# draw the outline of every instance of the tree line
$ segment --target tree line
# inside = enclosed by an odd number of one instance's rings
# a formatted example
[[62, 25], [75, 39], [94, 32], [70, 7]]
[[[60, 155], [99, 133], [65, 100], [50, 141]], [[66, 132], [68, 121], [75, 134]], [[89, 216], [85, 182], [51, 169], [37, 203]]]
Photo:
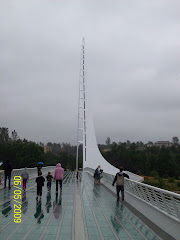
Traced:
[[[99, 149], [106, 160], [113, 165], [118, 168], [122, 165], [127, 170], [133, 172], [137, 174], [148, 176], [158, 176], [162, 178], [166, 178], [171, 177], [180, 178], [180, 148], [179, 141], [178, 137], [172, 137], [172, 146], [168, 147], [164, 146], [160, 147], [153, 145], [150, 147], [146, 147], [142, 142], [132, 143], [128, 141], [124, 143], [115, 143], [117, 142], [110, 143], [110, 138], [107, 138], [106, 145], [99, 145]], [[144, 146], [143, 150], [139, 150], [139, 146]], [[109, 149], [108, 151], [104, 151], [104, 149]]]
[[[59, 161], [64, 169], [69, 169], [74, 170], [76, 166], [76, 146], [72, 146], [68, 143], [48, 143], [48, 146], [52, 146], [52, 149], [46, 153], [44, 151], [44, 144], [40, 143], [38, 144], [32, 141], [28, 141], [27, 139], [20, 139], [20, 138], [15, 130], [9, 134], [9, 129], [2, 127], [0, 130], [0, 161], [3, 162], [9, 159], [12, 164], [14, 169], [26, 167], [36, 167], [38, 162], [42, 162], [46, 165], [56, 165]], [[79, 167], [82, 167], [82, 146], [79, 146]]]
[[[153, 145], [148, 147], [140, 141], [132, 143], [128, 140], [125, 142], [111, 143], [110, 138], [106, 138], [105, 144], [98, 144], [99, 150], [108, 162], [118, 168], [122, 165], [127, 170], [137, 174], [148, 176], [157, 176], [166, 178], [171, 177], [180, 178], [180, 146], [178, 137], [173, 137], [172, 141], [173, 145], [169, 147], [158, 147]], [[50, 151], [44, 152], [44, 143], [37, 143], [20, 138], [15, 130], [9, 134], [8, 128], [0, 128], [0, 161], [3, 162], [7, 159], [11, 161], [13, 168], [36, 167], [38, 162], [44, 162], [45, 165], [55, 165], [59, 162], [61, 163], [63, 168], [74, 170], [76, 166], [76, 154], [77, 148], [69, 143], [46, 143]], [[79, 155], [78, 164], [79, 168], [82, 168], [83, 162], [83, 149], [82, 145], [79, 145]], [[143, 145], [143, 151], [141, 148]]]

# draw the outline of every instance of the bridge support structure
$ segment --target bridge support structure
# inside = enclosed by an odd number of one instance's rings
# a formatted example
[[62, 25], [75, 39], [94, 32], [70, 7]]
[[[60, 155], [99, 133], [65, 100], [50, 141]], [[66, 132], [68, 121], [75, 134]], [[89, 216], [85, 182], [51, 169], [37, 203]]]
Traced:
[[[105, 173], [106, 173], [115, 175], [119, 170], [119, 169], [115, 167], [108, 162], [104, 158], [100, 152], [98, 148], [93, 121], [92, 111], [91, 108], [89, 96], [93, 94], [89, 92], [89, 90], [87, 84], [87, 77], [85, 51], [85, 41], [83, 37], [81, 48], [80, 63], [80, 69], [79, 90], [78, 113], [78, 117], [77, 140], [77, 147], [76, 168], [77, 171], [78, 167], [78, 152], [79, 144], [83, 144], [83, 169], [89, 168], [94, 169], [96, 169], [99, 164]], [[143, 182], [144, 178], [140, 176], [130, 172], [126, 171], [130, 178], [136, 181], [138, 181]]]

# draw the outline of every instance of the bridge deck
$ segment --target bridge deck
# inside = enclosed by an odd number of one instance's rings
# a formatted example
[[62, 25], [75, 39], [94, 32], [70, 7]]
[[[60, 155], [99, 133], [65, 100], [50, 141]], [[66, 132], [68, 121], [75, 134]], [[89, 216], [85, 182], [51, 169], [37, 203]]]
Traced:
[[58, 192], [57, 196], [55, 192], [55, 184], [53, 181], [52, 185], [51, 194], [47, 193], [46, 183], [43, 188], [42, 201], [36, 201], [36, 187], [35, 180], [31, 179], [28, 183], [27, 191], [22, 193], [21, 205], [22, 203], [21, 223], [14, 223], [14, 200], [14, 186], [11, 190], [5, 189], [0, 190], [0, 207], [1, 211], [0, 222], [0, 239], [11, 239], [15, 240], [28, 239], [45, 239], [68, 240], [72, 239], [85, 240], [83, 239], [96, 240], [102, 239], [109, 240], [117, 239], [126, 240], [156, 240], [161, 239], [150, 229], [120, 202], [116, 203], [116, 198], [105, 188], [101, 185], [94, 185], [93, 180], [87, 173], [80, 173], [78, 183], [76, 180], [74, 172], [66, 172], [64, 176], [62, 193]]

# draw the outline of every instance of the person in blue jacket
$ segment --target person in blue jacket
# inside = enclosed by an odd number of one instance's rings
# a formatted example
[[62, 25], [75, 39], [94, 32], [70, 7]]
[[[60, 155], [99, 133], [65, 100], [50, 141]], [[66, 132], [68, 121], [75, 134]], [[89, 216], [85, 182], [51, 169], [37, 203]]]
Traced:
[[94, 183], [96, 184], [100, 184], [100, 164], [96, 169], [94, 173]]

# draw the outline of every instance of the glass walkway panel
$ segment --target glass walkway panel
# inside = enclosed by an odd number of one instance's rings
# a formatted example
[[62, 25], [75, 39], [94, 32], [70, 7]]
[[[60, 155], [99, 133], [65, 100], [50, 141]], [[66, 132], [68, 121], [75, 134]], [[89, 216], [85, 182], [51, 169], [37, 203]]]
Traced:
[[56, 194], [56, 186], [55, 182], [52, 182], [51, 192], [47, 191], [46, 183], [43, 189], [42, 198], [41, 202], [36, 200], [36, 186], [35, 179], [31, 179], [28, 183], [26, 192], [22, 191], [21, 198], [21, 223], [14, 223], [14, 206], [16, 203], [14, 200], [14, 192], [15, 188], [0, 190], [0, 207], [1, 211], [0, 220], [0, 240], [14, 240], [29, 239], [37, 240], [41, 239], [60, 240], [84, 240], [98, 240], [102, 239], [107, 240], [119, 239], [124, 240], [159, 240], [160, 238], [128, 209], [123, 204], [123, 202], [116, 202], [116, 197], [102, 185], [94, 185], [94, 180], [86, 173], [79, 173], [79, 180], [77, 181], [74, 172], [65, 172], [63, 182], [62, 193], [59, 188]]

